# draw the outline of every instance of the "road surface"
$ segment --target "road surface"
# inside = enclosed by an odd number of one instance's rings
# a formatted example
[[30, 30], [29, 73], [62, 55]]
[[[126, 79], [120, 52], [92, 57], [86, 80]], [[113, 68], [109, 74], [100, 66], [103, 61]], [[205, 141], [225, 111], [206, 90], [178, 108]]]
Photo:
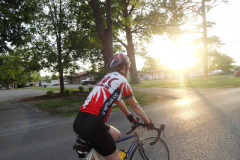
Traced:
[[[166, 123], [165, 137], [164, 139], [169, 146], [170, 152], [171, 160], [240, 160], [240, 115], [240, 88], [214, 89], [175, 89], [153, 88], [149, 89], [143, 88], [133, 88], [136, 90], [173, 97], [174, 99], [160, 103], [143, 106], [145, 112], [151, 118], [153, 122]], [[23, 93], [29, 90], [21, 90], [0, 91], [0, 154], [1, 160], [44, 160], [71, 160], [78, 159], [77, 154], [72, 150], [72, 146], [75, 140], [75, 136], [72, 130], [72, 124], [75, 117], [52, 116], [31, 107], [27, 104], [17, 104], [7, 98], [6, 95], [14, 97], [28, 96]], [[119, 129], [122, 133], [122, 137], [130, 128], [130, 124], [121, 112], [117, 111], [110, 114], [108, 123]], [[130, 141], [118, 145], [118, 149], [128, 148]]]

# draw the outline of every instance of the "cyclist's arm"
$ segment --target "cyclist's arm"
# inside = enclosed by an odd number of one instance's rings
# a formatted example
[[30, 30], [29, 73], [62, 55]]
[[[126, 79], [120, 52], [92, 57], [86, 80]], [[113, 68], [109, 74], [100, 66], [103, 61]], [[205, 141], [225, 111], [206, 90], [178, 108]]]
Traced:
[[136, 100], [134, 96], [131, 97], [126, 99], [132, 109], [144, 122], [148, 124], [152, 122], [148, 119], [148, 118], [145, 113], [140, 106]]
[[127, 117], [130, 113], [127, 108], [125, 102], [121, 99], [118, 104], [119, 107], [123, 113], [124, 113]]

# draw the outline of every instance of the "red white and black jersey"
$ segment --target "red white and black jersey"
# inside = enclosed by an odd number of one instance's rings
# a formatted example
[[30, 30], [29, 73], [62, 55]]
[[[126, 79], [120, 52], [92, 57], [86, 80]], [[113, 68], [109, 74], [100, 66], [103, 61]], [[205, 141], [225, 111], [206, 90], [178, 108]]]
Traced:
[[96, 85], [92, 91], [89, 95], [84, 103], [80, 109], [80, 112], [85, 112], [97, 115], [103, 118], [105, 122], [106, 122], [109, 115], [111, 111], [112, 106], [115, 102], [116, 105], [121, 99], [123, 95], [125, 98], [129, 98], [133, 96], [132, 90], [130, 86], [125, 77], [120, 74], [117, 72], [111, 72], [104, 76]]

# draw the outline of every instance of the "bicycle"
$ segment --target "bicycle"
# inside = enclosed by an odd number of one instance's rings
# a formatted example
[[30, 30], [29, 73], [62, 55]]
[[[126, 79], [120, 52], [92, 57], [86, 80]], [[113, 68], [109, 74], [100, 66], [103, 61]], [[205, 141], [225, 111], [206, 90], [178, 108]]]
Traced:
[[[137, 120], [132, 126], [130, 131], [126, 133], [128, 135], [134, 132], [134, 134], [123, 138], [121, 138], [115, 141], [117, 143], [133, 138], [135, 138], [134, 139], [127, 152], [126, 153], [124, 160], [141, 160], [139, 159], [148, 160], [168, 160], [170, 159], [169, 155], [169, 151], [167, 146], [165, 142], [160, 138], [162, 132], [164, 133], [165, 124], [160, 124], [160, 128], [155, 128], [152, 130], [156, 130], [158, 134], [157, 135], [156, 137], [150, 137], [143, 139], [140, 138], [140, 134], [139, 133], [144, 130], [143, 124], [145, 124], [143, 122], [138, 119], [140, 118], [136, 118]], [[87, 155], [84, 160], [91, 160], [92, 157], [95, 157], [95, 160], [99, 160], [94, 149], [91, 149], [91, 150]]]

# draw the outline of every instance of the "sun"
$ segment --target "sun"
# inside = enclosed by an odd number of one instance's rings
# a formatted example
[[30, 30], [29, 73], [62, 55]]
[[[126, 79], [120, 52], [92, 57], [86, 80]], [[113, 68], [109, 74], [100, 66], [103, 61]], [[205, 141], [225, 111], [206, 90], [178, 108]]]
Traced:
[[157, 58], [159, 58], [160, 62], [161, 63], [167, 66], [169, 66], [170, 69], [178, 69], [185, 68], [193, 66], [196, 62], [196, 58], [193, 56], [194, 52], [194, 48], [190, 46], [192, 38], [193, 37], [186, 36], [182, 36], [175, 42], [173, 42], [169, 39], [164, 39], [160, 37], [155, 37], [153, 43], [148, 45], [148, 48], [149, 54]]

